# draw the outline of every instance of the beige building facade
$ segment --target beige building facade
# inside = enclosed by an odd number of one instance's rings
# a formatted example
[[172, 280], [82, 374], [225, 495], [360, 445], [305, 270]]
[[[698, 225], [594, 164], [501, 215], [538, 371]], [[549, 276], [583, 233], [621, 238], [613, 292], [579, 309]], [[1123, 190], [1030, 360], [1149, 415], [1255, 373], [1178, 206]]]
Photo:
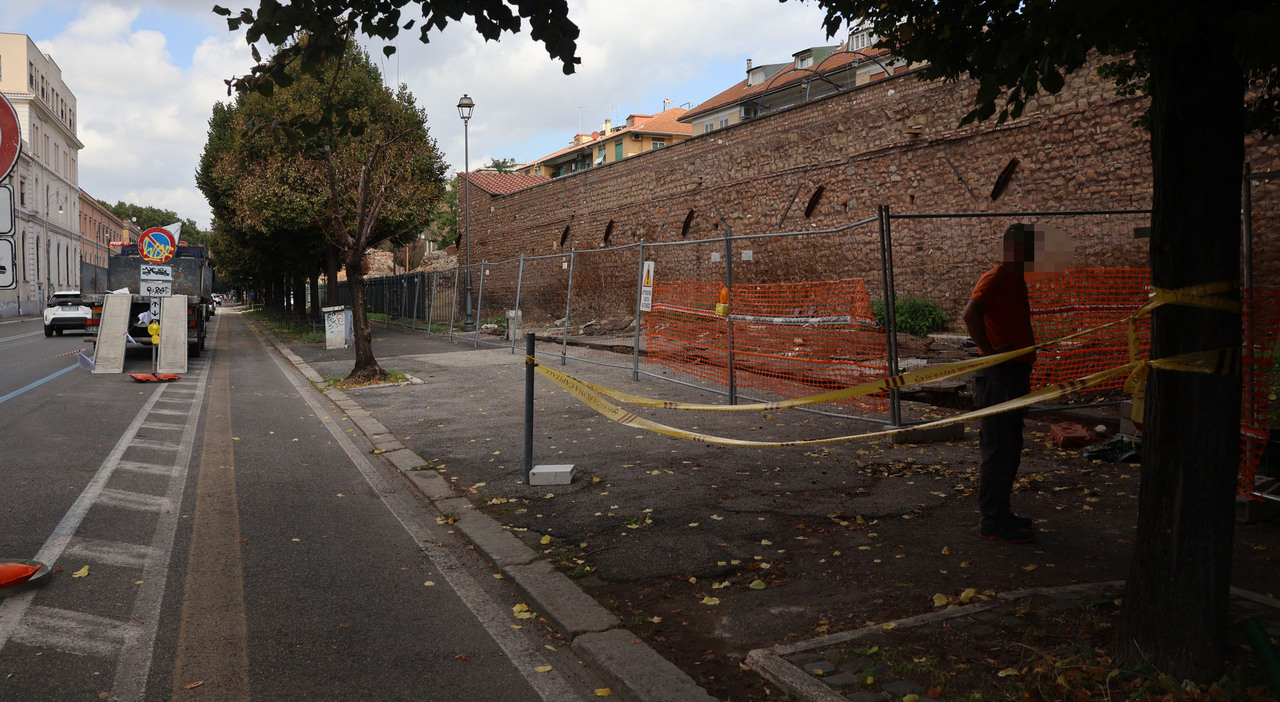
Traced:
[[113, 241], [121, 241], [124, 234], [123, 224], [114, 213], [83, 190], [79, 190], [80, 206], [81, 261], [103, 268], [107, 267], [108, 244]]
[[0, 33], [0, 91], [17, 112], [22, 141], [18, 163], [2, 184], [12, 189], [15, 213], [13, 231], [2, 236], [13, 239], [16, 287], [0, 291], [0, 316], [37, 313], [53, 291], [77, 289], [80, 278], [80, 262], [83, 248], [80, 226], [81, 197], [78, 182], [78, 155], [84, 144], [77, 138], [77, 105], [75, 96], [63, 81], [61, 69], [51, 56], [42, 53], [26, 34]]

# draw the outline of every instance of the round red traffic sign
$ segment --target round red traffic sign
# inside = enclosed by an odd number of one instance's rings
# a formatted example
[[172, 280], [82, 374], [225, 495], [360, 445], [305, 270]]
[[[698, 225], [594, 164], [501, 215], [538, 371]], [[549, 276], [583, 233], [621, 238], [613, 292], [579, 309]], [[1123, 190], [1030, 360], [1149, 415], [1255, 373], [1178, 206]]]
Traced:
[[154, 227], [143, 232], [139, 240], [138, 247], [139, 253], [146, 263], [157, 264], [164, 263], [172, 259], [176, 251], [176, 239], [169, 231], [161, 227]]
[[0, 93], [0, 179], [7, 177], [17, 162], [21, 147], [21, 131], [17, 113], [13, 106], [4, 95]]

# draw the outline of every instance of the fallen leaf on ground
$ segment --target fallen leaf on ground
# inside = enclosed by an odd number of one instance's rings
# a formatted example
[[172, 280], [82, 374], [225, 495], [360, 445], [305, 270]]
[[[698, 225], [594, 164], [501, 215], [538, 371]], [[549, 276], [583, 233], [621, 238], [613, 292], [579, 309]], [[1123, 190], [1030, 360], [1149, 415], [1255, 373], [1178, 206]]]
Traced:
[[1010, 667], [1002, 670], [996, 674], [1000, 677], [1006, 677], [1015, 676], [1019, 675], [1019, 671], [1015, 668]]
[[544, 535], [540, 540], [541, 545], [546, 545], [551, 543], [551, 539], [550, 535]]
[[469, 661], [470, 659], [469, 654], [462, 653], [464, 654], [459, 654], [455, 656], [455, 660], [464, 661]]
[[754, 590], [761, 590], [767, 587], [766, 583], [759, 579], [756, 579], [749, 584], [748, 587]]
[[77, 578], [88, 577], [90, 570], [87, 564], [80, 569], [76, 571], [72, 574], [72, 577]]
[[424, 586], [430, 587], [435, 586], [435, 582], [433, 581], [424, 581]]
[[944, 594], [938, 593], [933, 596], [933, 605], [936, 607], [941, 607], [945, 606], [948, 602], [948, 597]]
[[717, 598], [708, 596], [703, 598], [699, 603], [710, 606], [718, 605], [721, 601]]
[[534, 671], [538, 673], [546, 673], [552, 671], [552, 666], [546, 665], [541, 666], [534, 667]]
[[190, 690], [200, 686], [205, 683], [202, 681], [195, 681], [184, 685], [184, 689]]
[[612, 695], [612, 690], [609, 688], [601, 688], [594, 690], [594, 694], [599, 697], [607, 697]]

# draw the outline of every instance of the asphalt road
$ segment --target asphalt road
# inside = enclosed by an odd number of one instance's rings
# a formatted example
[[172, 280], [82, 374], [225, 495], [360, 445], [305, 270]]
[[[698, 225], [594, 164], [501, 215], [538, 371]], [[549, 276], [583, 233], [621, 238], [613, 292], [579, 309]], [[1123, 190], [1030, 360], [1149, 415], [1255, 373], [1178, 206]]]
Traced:
[[[123, 700], [570, 700], [590, 698], [600, 685], [544, 626], [511, 616], [518, 599], [388, 465], [372, 455], [364, 438], [234, 313], [225, 311], [215, 317], [208, 352], [175, 384], [138, 384], [123, 375], [93, 375], [72, 367], [85, 339], [73, 334], [45, 339], [37, 320], [0, 325], [0, 448], [0, 557], [38, 558], [61, 568], [42, 589], [0, 599], [0, 700], [118, 699]], [[146, 370], [150, 355], [134, 350], [125, 370]]]

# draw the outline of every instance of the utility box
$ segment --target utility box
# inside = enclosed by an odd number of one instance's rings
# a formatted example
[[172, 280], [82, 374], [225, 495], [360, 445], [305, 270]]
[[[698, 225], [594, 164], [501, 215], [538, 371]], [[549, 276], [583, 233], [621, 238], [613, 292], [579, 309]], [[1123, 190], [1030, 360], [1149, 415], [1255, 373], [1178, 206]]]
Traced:
[[354, 341], [352, 314], [350, 308], [342, 306], [322, 308], [324, 314], [326, 349], [337, 349], [346, 348], [352, 345]]

